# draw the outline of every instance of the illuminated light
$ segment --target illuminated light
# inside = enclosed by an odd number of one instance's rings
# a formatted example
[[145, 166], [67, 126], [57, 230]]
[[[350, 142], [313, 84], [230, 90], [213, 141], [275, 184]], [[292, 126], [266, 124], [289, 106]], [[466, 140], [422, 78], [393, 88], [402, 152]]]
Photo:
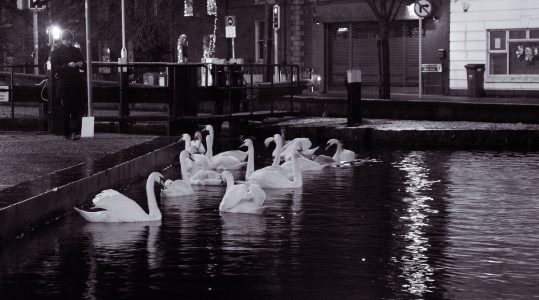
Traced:
[[346, 27], [342, 27], [338, 28], [337, 32], [341, 33], [344, 32], [348, 32], [348, 28]]
[[62, 29], [57, 25], [52, 25], [50, 29], [53, 40], [60, 40], [62, 32]]

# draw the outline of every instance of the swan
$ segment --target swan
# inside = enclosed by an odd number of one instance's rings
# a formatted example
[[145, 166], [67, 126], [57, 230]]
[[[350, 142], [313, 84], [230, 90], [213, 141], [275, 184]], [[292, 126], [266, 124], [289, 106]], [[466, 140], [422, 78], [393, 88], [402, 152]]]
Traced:
[[269, 137], [265, 139], [264, 143], [265, 147], [268, 147], [271, 142], [274, 142], [276, 145], [274, 152], [275, 153], [273, 162], [271, 166], [268, 166], [261, 169], [270, 169], [278, 172], [290, 179], [292, 179], [292, 170], [290, 169], [286, 169], [280, 166], [282, 144], [283, 144], [282, 138], [280, 134], [275, 134], [271, 137]]
[[184, 149], [192, 154], [191, 156], [192, 160], [187, 160], [185, 165], [184, 165], [182, 165], [182, 169], [185, 166], [187, 171], [195, 173], [202, 169], [209, 169], [209, 162], [204, 154], [195, 153], [200, 150], [196, 146], [192, 146], [192, 140], [190, 134], [184, 133], [179, 141], [184, 141], [184, 145], [185, 145]]
[[[213, 157], [213, 133], [212, 135], [213, 128], [210, 124], [205, 127], [211, 132], [206, 137], [207, 146], [206, 157], [209, 163], [208, 169], [226, 170], [229, 169], [238, 169], [243, 167], [246, 163], [242, 160], [241, 160], [234, 156], [230, 155], [221, 155], [224, 153], [219, 153], [221, 154]], [[232, 152], [231, 150], [226, 152]], [[238, 151], [243, 152], [244, 151]]]
[[326, 150], [332, 145], [337, 145], [337, 149], [335, 153], [332, 158], [337, 162], [348, 162], [356, 160], [356, 156], [355, 152], [347, 149], [343, 149], [343, 144], [340, 140], [336, 139], [329, 139], [327, 143]]
[[243, 147], [248, 147], [248, 157], [247, 168], [245, 178], [246, 182], [252, 182], [257, 184], [263, 188], [297, 188], [303, 185], [302, 175], [298, 165], [297, 154], [293, 155], [291, 160], [293, 167], [292, 171], [293, 179], [291, 180], [285, 175], [272, 169], [264, 169], [254, 170], [254, 150], [252, 140], [246, 138], [242, 146]]
[[219, 206], [219, 211], [233, 213], [244, 213], [261, 214], [265, 208], [263, 205], [266, 195], [264, 191], [256, 184], [242, 183], [244, 184], [234, 184], [233, 174], [228, 171], [224, 171], [222, 174], [223, 181], [226, 182], [226, 191]]
[[90, 222], [133, 222], [156, 221], [163, 219], [160, 209], [158, 208], [154, 189], [155, 183], [162, 183], [164, 176], [157, 172], [153, 172], [148, 177], [146, 185], [146, 191], [149, 213], [146, 213], [136, 202], [122, 194], [112, 189], [108, 189], [101, 192], [92, 200], [94, 207], [103, 210], [95, 211], [84, 211], [76, 207], [73, 208], [85, 219]]
[[164, 187], [161, 191], [161, 197], [174, 197], [181, 196], [190, 195], [194, 193], [190, 182], [189, 174], [186, 168], [186, 162], [188, 158], [192, 160], [191, 153], [186, 150], [182, 150], [179, 157], [182, 177], [182, 179], [171, 181], [173, 180], [165, 180]]
[[[236, 158], [241, 161], [245, 161], [246, 160], [248, 155], [247, 152], [239, 150], [232, 150], [228, 151], [225, 151], [215, 155], [214, 158], [217, 158], [221, 156], [232, 156]], [[210, 137], [212, 146], [213, 146], [214, 139], [215, 137], [214, 133], [214, 129], [212, 125], [206, 125], [203, 131], [207, 131]], [[213, 150], [212, 149], [212, 148], [207, 142], [207, 151]], [[206, 137], [206, 141], [208, 142], [208, 137]]]
[[[282, 147], [281, 154], [281, 158], [287, 160], [289, 160], [294, 151], [293, 147], [289, 147], [295, 144], [299, 145], [300, 149], [301, 150], [303, 155], [308, 156], [313, 155], [315, 151], [319, 149], [319, 147], [316, 147], [311, 149], [309, 148], [313, 145], [309, 138], [294, 138], [293, 140], [288, 142]], [[274, 150], [273, 156], [277, 155], [276, 154], [276, 150]]]
[[200, 131], [196, 131], [194, 134], [194, 140], [191, 141], [191, 146], [194, 146], [200, 154], [205, 154], [206, 150], [202, 142], [202, 134]]
[[223, 183], [221, 174], [213, 170], [199, 170], [199, 171], [195, 173], [190, 176], [190, 183], [193, 185], [209, 185], [213, 186], [220, 185]]

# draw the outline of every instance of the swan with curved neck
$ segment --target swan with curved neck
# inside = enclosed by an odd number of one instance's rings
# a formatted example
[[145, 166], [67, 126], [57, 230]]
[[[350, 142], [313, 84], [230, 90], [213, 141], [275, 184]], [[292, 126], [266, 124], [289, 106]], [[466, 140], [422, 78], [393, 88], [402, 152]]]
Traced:
[[[197, 173], [200, 170], [209, 168], [209, 162], [204, 154], [194, 153], [200, 149], [193, 145], [190, 134], [184, 133], [180, 141], [184, 140], [184, 150], [188, 151], [191, 155], [192, 160], [186, 160], [185, 168], [189, 172]], [[183, 169], [183, 164], [182, 167]]]
[[102, 209], [99, 211], [86, 211], [73, 207], [84, 219], [90, 222], [106, 222], [110, 223], [115, 222], [134, 222], [157, 221], [162, 219], [162, 215], [157, 203], [154, 188], [154, 184], [161, 184], [164, 176], [157, 172], [153, 172], [149, 176], [146, 183], [146, 193], [149, 212], [147, 213], [133, 200], [112, 189], [105, 190], [98, 194], [92, 201], [95, 208]]
[[[206, 136], [207, 148], [206, 157], [209, 162], [209, 169], [225, 170], [230, 169], [237, 169], [242, 168], [245, 164], [245, 162], [232, 155], [225, 155], [225, 153], [233, 153], [233, 151], [229, 151], [218, 154], [220, 155], [213, 156], [213, 128], [211, 125], [207, 125], [205, 129], [210, 133]], [[243, 152], [244, 151], [238, 151]]]
[[280, 166], [281, 155], [281, 150], [283, 145], [283, 141], [281, 135], [279, 134], [275, 134], [271, 137], [269, 137], [265, 139], [264, 143], [265, 147], [269, 147], [270, 143], [273, 142], [277, 145], [274, 151], [274, 159], [272, 164], [273, 165], [262, 168], [263, 169], [268, 169], [273, 170], [280, 173], [290, 179], [292, 179], [292, 170], [290, 169], [286, 169]]
[[293, 166], [292, 173], [292, 180], [279, 172], [271, 169], [266, 169], [254, 170], [254, 149], [252, 140], [246, 139], [241, 147], [248, 147], [248, 160], [245, 178], [246, 182], [252, 182], [257, 184], [263, 188], [297, 188], [303, 185], [302, 175], [298, 165], [297, 154], [292, 156], [292, 160], [291, 161]]
[[212, 151], [211, 156], [211, 157], [216, 158], [220, 157], [221, 156], [232, 156], [239, 160], [240, 161], [244, 161], [246, 160], [248, 155], [245, 151], [237, 150], [233, 150], [225, 151], [215, 155], [213, 155], [213, 149], [208, 144], [208, 137], [209, 135], [211, 141], [212, 147], [215, 139], [214, 129], [212, 125], [206, 125], [204, 129], [204, 131], [208, 131], [208, 135], [206, 138], [207, 146], [207, 151]]
[[189, 174], [186, 168], [185, 169], [187, 159], [192, 159], [191, 154], [186, 150], [182, 150], [179, 157], [182, 177], [182, 179], [178, 180], [165, 180], [164, 187], [161, 191], [161, 197], [174, 197], [181, 196], [190, 195], [194, 193], [191, 185], [190, 180]]
[[237, 213], [243, 213], [262, 214], [265, 208], [263, 205], [266, 195], [264, 191], [256, 184], [245, 183], [241, 184], [234, 184], [233, 174], [228, 171], [224, 171], [222, 174], [223, 180], [226, 184], [226, 191], [221, 202], [218, 209], [222, 212]]
[[354, 161], [356, 156], [355, 152], [350, 150], [346, 149], [343, 148], [343, 144], [340, 140], [336, 139], [331, 139], [327, 141], [326, 151], [330, 146], [334, 145], [338, 145], [335, 153], [332, 158], [333, 158], [337, 163]]
[[[287, 160], [291, 159], [291, 154], [295, 153], [295, 149], [293, 149], [292, 145], [297, 145], [297, 147], [299, 147], [302, 152], [303, 156], [308, 156], [313, 155], [316, 150], [320, 147], [310, 148], [312, 145], [312, 143], [309, 138], [294, 138], [293, 140], [288, 142], [284, 144], [281, 150], [281, 158]], [[277, 155], [276, 154], [274, 150], [273, 156]]]
[[194, 134], [194, 140], [191, 141], [191, 145], [195, 147], [199, 153], [204, 154], [205, 154], [206, 150], [202, 142], [202, 134], [200, 131], [196, 131]]

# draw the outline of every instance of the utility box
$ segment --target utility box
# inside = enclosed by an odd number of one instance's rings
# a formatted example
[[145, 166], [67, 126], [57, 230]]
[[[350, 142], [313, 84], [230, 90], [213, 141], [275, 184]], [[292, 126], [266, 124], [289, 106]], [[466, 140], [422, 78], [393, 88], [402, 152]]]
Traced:
[[484, 80], [485, 64], [467, 64], [465, 67], [467, 71], [467, 97], [485, 97], [484, 84]]

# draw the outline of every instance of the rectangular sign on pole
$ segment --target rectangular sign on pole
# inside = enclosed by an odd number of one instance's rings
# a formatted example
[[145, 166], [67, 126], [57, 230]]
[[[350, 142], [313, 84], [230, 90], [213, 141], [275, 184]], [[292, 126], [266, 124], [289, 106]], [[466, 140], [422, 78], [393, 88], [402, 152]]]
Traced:
[[442, 65], [440, 64], [422, 64], [421, 67], [421, 72], [442, 72]]
[[236, 17], [234, 16], [226, 16], [225, 19], [225, 34], [226, 38], [236, 38]]

